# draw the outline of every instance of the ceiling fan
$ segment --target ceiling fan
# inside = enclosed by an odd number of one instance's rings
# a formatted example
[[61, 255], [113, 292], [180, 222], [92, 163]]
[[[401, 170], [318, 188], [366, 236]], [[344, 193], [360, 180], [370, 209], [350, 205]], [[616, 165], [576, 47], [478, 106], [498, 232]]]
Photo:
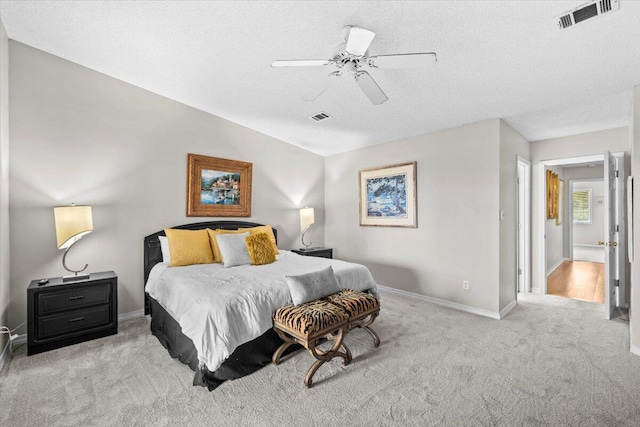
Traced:
[[333, 51], [332, 59], [320, 60], [279, 60], [271, 63], [271, 67], [303, 67], [332, 65], [338, 69], [331, 73], [319, 84], [305, 95], [304, 99], [308, 101], [314, 100], [327, 90], [338, 78], [346, 74], [351, 74], [358, 85], [371, 102], [375, 105], [381, 104], [389, 99], [366, 70], [368, 68], [400, 68], [423, 67], [431, 65], [437, 61], [436, 52], [398, 54], [369, 56], [368, 48], [375, 36], [374, 32], [355, 26], [345, 26], [342, 30], [342, 37], [345, 41], [337, 46]]

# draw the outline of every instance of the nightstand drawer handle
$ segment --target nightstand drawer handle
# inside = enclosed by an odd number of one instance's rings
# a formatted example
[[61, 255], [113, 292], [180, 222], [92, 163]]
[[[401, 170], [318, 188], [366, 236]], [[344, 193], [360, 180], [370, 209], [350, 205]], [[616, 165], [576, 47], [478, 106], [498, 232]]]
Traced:
[[86, 318], [84, 317], [78, 317], [80, 318], [69, 319], [69, 321], [67, 322], [71, 323], [75, 322], [82, 321]]
[[69, 301], [81, 300], [84, 299], [84, 296], [72, 296], [74, 297], [69, 297]]

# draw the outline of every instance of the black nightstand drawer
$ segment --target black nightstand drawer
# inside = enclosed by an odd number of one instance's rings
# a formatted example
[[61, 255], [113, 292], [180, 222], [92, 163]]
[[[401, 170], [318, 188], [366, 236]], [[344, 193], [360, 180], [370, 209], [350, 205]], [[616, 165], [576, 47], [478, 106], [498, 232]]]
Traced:
[[99, 304], [104, 304], [109, 303], [109, 298], [111, 291], [109, 282], [96, 285], [88, 285], [77, 288], [70, 292], [52, 293], [42, 293], [37, 295], [38, 313], [42, 315], [84, 307]]
[[117, 334], [118, 326], [118, 278], [114, 271], [91, 273], [88, 278], [64, 281], [62, 277], [50, 278], [42, 283], [38, 280], [32, 280], [27, 290], [27, 354], [32, 355], [69, 345]]
[[78, 310], [58, 315], [54, 315], [40, 318], [38, 320], [37, 339], [41, 340], [58, 335], [64, 334], [104, 325], [111, 323], [110, 314], [110, 305], [103, 305], [96, 307]]

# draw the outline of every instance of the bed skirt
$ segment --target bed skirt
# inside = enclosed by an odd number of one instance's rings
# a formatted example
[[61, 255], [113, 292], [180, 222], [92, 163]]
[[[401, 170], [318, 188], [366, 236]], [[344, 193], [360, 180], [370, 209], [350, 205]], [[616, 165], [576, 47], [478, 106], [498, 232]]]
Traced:
[[[238, 347], [230, 356], [216, 371], [212, 372], [205, 368], [198, 368], [198, 358], [196, 349], [192, 341], [182, 333], [180, 324], [154, 299], [149, 296], [151, 317], [151, 332], [169, 352], [170, 356], [189, 366], [195, 373], [193, 386], [205, 386], [211, 391], [227, 380], [233, 380], [250, 374], [271, 363], [271, 358], [276, 349], [284, 342], [271, 328], [259, 337]], [[291, 351], [302, 348], [300, 345], [292, 346]]]

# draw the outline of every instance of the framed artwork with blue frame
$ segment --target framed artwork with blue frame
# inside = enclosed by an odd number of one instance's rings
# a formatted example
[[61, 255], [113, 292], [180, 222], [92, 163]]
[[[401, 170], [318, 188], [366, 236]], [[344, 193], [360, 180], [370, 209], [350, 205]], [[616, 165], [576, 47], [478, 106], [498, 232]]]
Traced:
[[359, 172], [360, 188], [360, 226], [367, 226], [408, 227], [417, 228], [417, 209], [416, 162], [394, 165], [363, 170]]

